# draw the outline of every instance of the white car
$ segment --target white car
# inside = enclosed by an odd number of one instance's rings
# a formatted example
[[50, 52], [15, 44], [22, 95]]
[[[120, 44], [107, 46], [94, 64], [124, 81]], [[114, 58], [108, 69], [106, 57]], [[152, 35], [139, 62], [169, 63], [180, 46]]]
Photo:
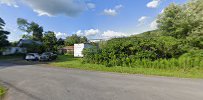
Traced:
[[28, 53], [25, 58], [25, 60], [30, 61], [30, 60], [35, 61], [39, 60], [40, 56], [38, 53]]

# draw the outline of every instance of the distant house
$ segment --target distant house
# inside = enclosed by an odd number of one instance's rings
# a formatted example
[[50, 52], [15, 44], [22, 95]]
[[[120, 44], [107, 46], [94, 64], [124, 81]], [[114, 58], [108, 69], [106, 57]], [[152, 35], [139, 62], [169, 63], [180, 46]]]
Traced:
[[28, 39], [22, 39], [19, 41], [17, 46], [20, 47], [24, 44], [35, 44], [42, 45], [43, 43], [39, 41], [36, 41]]
[[88, 41], [91, 43], [98, 43], [104, 40], [100, 39], [92, 39]]
[[35, 44], [42, 45], [42, 42], [38, 41], [31, 40], [27, 39], [22, 39], [20, 40], [19, 41], [16, 47], [7, 47], [2, 53], [2, 55], [7, 55], [16, 54], [23, 53], [27, 53], [27, 48], [22, 46], [25, 44], [31, 44], [29, 45]]
[[20, 54], [18, 53], [22, 54], [27, 52], [26, 48], [16, 47], [8, 47], [5, 49], [6, 50], [2, 52], [2, 55], [7, 55], [16, 54]]
[[64, 47], [60, 49], [59, 50], [60, 53], [62, 54], [66, 54], [66, 53], [70, 54], [74, 54], [74, 46], [67, 46], [65, 47]]
[[80, 44], [74, 44], [74, 57], [83, 57], [84, 55], [82, 53], [83, 49], [88, 48], [92, 48], [94, 46], [88, 43], [82, 43]]

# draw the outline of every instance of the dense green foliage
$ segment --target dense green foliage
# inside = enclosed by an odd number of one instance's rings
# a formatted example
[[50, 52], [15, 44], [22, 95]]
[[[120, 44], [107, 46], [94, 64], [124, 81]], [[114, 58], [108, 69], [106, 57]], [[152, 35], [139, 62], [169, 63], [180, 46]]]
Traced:
[[46, 52], [47, 51], [57, 51], [57, 39], [54, 32], [49, 31], [47, 32], [46, 32], [43, 38], [43, 44]]
[[43, 27], [38, 25], [37, 23], [33, 22], [29, 23], [26, 19], [18, 18], [17, 21], [17, 23], [19, 27], [19, 29], [23, 31], [28, 33], [28, 34], [23, 36], [23, 38], [33, 39], [34, 40], [38, 41], [42, 41], [43, 35]]
[[166, 8], [162, 14], [160, 14], [157, 20], [158, 25], [158, 29], [153, 31], [146, 32], [142, 34], [124, 38], [116, 38], [109, 40], [99, 48], [92, 48], [83, 50], [84, 56], [84, 62], [99, 64], [102, 64], [108, 66], [123, 66], [134, 67], [155, 68], [159, 68], [163, 69], [170, 68], [168, 69], [175, 68], [183, 68], [185, 69], [197, 67], [199, 68], [203, 68], [203, 61], [202, 57], [203, 49], [203, 20], [202, 16], [203, 9], [201, 8], [203, 4], [200, 0], [195, 0], [183, 5], [172, 4]]
[[21, 44], [23, 45], [19, 46], [27, 49], [27, 53], [43, 53], [45, 51], [45, 47], [43, 45], [39, 45], [39, 44], [32, 42], [34, 43], [28, 44]]
[[1, 17], [0, 20], [0, 52], [3, 48], [4, 47], [8, 45], [9, 45], [9, 41], [7, 39], [8, 37], [7, 36], [8, 34], [9, 36], [10, 32], [4, 30], [5, 23], [3, 19]]
[[87, 38], [84, 36], [79, 36], [75, 34], [71, 35], [73, 36], [68, 36], [65, 41], [65, 44], [68, 46], [73, 46], [75, 44], [79, 43], [83, 43], [87, 42]]

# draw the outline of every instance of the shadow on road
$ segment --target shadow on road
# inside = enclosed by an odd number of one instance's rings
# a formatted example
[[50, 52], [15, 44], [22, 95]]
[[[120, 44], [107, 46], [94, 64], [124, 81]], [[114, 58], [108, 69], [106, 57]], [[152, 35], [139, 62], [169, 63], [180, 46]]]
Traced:
[[6, 68], [10, 67], [14, 67], [28, 65], [34, 65], [43, 64], [47, 64], [50, 62], [46, 62], [32, 61], [28, 61], [21, 59], [11, 59], [9, 60], [0, 60], [0, 70]]

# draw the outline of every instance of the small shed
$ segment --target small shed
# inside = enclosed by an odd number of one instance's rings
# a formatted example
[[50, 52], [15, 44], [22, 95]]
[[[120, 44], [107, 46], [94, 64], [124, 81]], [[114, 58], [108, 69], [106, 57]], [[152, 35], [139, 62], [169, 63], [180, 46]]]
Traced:
[[65, 53], [72, 54], [74, 53], [74, 46], [67, 46], [65, 47], [64, 47], [60, 49], [59, 50], [60, 53], [63, 54], [67, 54]]
[[80, 44], [74, 44], [74, 57], [83, 57], [82, 51], [84, 50], [82, 49], [89, 48], [93, 47], [94, 46], [88, 43], [82, 43]]

